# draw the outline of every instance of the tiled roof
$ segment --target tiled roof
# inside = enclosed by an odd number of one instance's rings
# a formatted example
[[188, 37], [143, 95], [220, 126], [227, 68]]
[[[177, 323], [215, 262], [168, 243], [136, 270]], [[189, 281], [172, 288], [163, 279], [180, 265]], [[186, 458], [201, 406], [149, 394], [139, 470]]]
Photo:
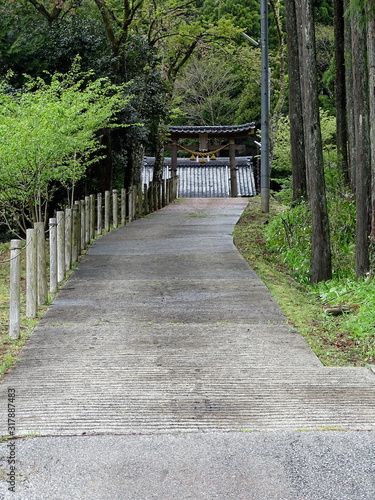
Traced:
[[[230, 163], [229, 158], [222, 158], [203, 164], [186, 159], [178, 158], [177, 174], [179, 178], [179, 197], [226, 197], [230, 196]], [[238, 196], [254, 196], [256, 192], [254, 177], [251, 161], [252, 157], [237, 157], [236, 162], [237, 176]], [[154, 158], [146, 157], [143, 172], [143, 183], [148, 183], [152, 180], [153, 174]], [[169, 178], [171, 174], [170, 169], [170, 157], [164, 161], [163, 179]]]
[[254, 122], [246, 123], [246, 124], [230, 126], [169, 126], [169, 133], [177, 135], [193, 135], [202, 134], [206, 133], [210, 135], [219, 135], [246, 134], [254, 130], [256, 127]]
[[[229, 157], [219, 157], [215, 160], [208, 161], [204, 164], [208, 167], [214, 167], [220, 165], [229, 165], [230, 161]], [[236, 166], [243, 166], [251, 164], [253, 157], [249, 156], [236, 156], [235, 159]], [[177, 158], [178, 166], [194, 166], [203, 165], [196, 161], [191, 161], [190, 158], [181, 158]], [[144, 164], [153, 167], [155, 162], [155, 157], [144, 157]], [[167, 156], [164, 160], [164, 165], [171, 167], [171, 158]]]

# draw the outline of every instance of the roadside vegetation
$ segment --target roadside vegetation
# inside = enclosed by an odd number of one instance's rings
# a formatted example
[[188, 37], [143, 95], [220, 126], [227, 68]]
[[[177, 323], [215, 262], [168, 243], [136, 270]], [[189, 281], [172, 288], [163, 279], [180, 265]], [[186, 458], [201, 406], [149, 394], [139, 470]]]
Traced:
[[[10, 242], [0, 243], [0, 379], [20, 358], [21, 350], [30, 335], [44, 315], [56, 294], [49, 293], [46, 304], [38, 305], [37, 314], [36, 318], [30, 319], [26, 317], [26, 252], [21, 252], [21, 276], [20, 299], [21, 303], [20, 326], [20, 336], [18, 340], [13, 340], [9, 338], [9, 305], [10, 283], [10, 267], [9, 263], [10, 253]], [[66, 272], [66, 276], [61, 285], [64, 284], [75, 268]], [[49, 259], [49, 246], [47, 242], [46, 247], [46, 251], [47, 263]], [[49, 273], [49, 269], [47, 264], [47, 273]]]
[[307, 201], [303, 198], [293, 201], [290, 159], [289, 123], [287, 118], [283, 119], [274, 148], [272, 175], [282, 188], [279, 192], [272, 192], [269, 214], [261, 213], [259, 198], [252, 198], [234, 232], [235, 242], [239, 250], [273, 293], [289, 321], [304, 336], [323, 364], [333, 366], [361, 366], [375, 364], [375, 277], [371, 272], [356, 280], [355, 269], [356, 202], [354, 193], [346, 183], [339, 165], [335, 140], [335, 118], [323, 111], [321, 115], [321, 123], [326, 192], [332, 256], [332, 279], [312, 284], [310, 275], [311, 259], [311, 211]]
[[351, 198], [342, 197], [340, 205], [330, 203], [330, 213], [332, 248], [336, 264], [332, 280], [311, 285], [309, 278], [311, 228], [307, 206], [304, 202], [294, 206], [287, 203], [289, 188], [271, 198], [270, 213], [261, 213], [259, 197], [251, 198], [247, 207], [234, 231], [234, 240], [238, 249], [274, 295], [290, 324], [300, 332], [325, 366], [363, 366], [375, 364], [375, 278], [371, 275], [356, 281], [353, 271], [354, 247], [354, 234], [351, 226], [355, 224]]
[[[36, 324], [38, 320], [29, 320], [23, 317], [20, 329], [21, 331], [20, 339], [16, 340], [10, 340], [8, 336], [9, 322], [9, 263], [5, 262], [10, 258], [9, 247], [9, 243], [0, 244], [0, 335], [0, 377], [8, 369], [12, 366], [17, 359], [20, 350], [25, 341]], [[21, 302], [23, 310], [25, 305], [25, 281], [22, 277], [21, 282]], [[22, 275], [25, 276], [25, 252], [22, 252], [21, 257]]]

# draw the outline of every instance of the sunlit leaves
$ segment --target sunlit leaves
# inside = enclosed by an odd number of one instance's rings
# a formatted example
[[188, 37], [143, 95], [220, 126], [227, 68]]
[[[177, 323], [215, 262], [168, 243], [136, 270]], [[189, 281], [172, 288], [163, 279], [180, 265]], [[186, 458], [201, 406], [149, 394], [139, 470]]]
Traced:
[[40, 207], [48, 202], [54, 185], [58, 183], [68, 186], [74, 185], [83, 175], [87, 166], [106, 153], [101, 150], [99, 132], [102, 128], [115, 126], [115, 115], [124, 108], [130, 97], [125, 94], [126, 86], [114, 86], [106, 79], [91, 80], [91, 73], [80, 73], [79, 67], [75, 67], [68, 75], [50, 75], [51, 82], [47, 84], [41, 79], [28, 79], [25, 91], [15, 95], [7, 94], [5, 82], [0, 89], [0, 132], [2, 139], [0, 146], [0, 183], [2, 187], [0, 194], [0, 210], [19, 210], [21, 216], [30, 219], [40, 219]]

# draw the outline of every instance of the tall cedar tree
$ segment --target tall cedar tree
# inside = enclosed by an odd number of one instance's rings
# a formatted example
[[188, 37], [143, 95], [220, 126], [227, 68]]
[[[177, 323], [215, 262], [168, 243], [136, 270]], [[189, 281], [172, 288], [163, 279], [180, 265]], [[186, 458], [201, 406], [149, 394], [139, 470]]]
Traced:
[[300, 75], [299, 60], [299, 45], [297, 42], [297, 24], [295, 6], [294, 0], [285, 0], [287, 45], [289, 82], [289, 109], [290, 131], [291, 156], [292, 168], [293, 192], [293, 200], [295, 201], [302, 197], [305, 197], [307, 192], [306, 177], [305, 148], [304, 144], [303, 121]]
[[370, 205], [371, 189], [371, 162], [370, 145], [369, 98], [367, 62], [366, 37], [366, 31], [362, 29], [358, 16], [352, 16], [351, 23], [352, 61], [353, 95], [354, 121], [355, 145], [355, 156], [356, 180], [355, 184], [356, 200], [356, 274], [357, 278], [362, 276], [368, 272], [370, 267], [369, 246], [369, 242], [371, 218]]
[[372, 184], [371, 188], [372, 194], [372, 212], [371, 216], [372, 220], [371, 235], [371, 241], [372, 245], [375, 245], [375, 19], [373, 16], [369, 21], [367, 29], [368, 62], [369, 80], [370, 104], [370, 137], [372, 168], [371, 176], [372, 178]]
[[334, 46], [335, 54], [334, 58], [335, 62], [335, 93], [336, 115], [336, 143], [339, 160], [345, 182], [348, 186], [350, 181], [348, 163], [348, 156], [347, 145], [348, 139], [346, 105], [345, 69], [344, 32], [344, 0], [334, 0]]
[[313, 0], [295, 0], [296, 13], [298, 32], [298, 39], [300, 50], [299, 54], [301, 81], [304, 126], [305, 154], [307, 178], [307, 187], [309, 204], [312, 216], [312, 251], [310, 271], [310, 277], [312, 284], [332, 278], [332, 263], [329, 226], [325, 188], [322, 143], [319, 110], [315, 39], [315, 32], [313, 8]]

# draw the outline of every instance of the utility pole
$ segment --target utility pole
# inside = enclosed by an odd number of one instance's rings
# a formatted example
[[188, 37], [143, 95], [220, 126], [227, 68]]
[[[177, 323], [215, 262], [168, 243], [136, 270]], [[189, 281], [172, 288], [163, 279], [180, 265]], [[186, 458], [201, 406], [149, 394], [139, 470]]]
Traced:
[[261, 74], [261, 208], [262, 212], [269, 213], [270, 187], [270, 176], [269, 153], [269, 125], [270, 109], [269, 98], [270, 94], [269, 85], [269, 70], [268, 47], [268, 0], [261, 0], [260, 10], [261, 18], [261, 63], [262, 67]]
[[269, 213], [270, 187], [270, 172], [269, 149], [269, 132], [270, 110], [270, 76], [268, 50], [268, 0], [260, 0], [261, 30], [261, 39], [259, 43], [245, 33], [242, 33], [245, 38], [256, 47], [261, 47], [261, 146], [261, 208], [262, 212]]

